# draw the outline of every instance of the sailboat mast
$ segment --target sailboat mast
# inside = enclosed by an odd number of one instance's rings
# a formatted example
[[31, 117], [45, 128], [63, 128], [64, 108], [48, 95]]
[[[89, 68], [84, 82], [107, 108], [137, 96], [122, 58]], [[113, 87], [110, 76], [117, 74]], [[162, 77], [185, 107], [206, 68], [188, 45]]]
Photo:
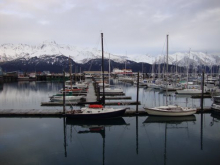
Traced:
[[168, 102], [167, 104], [168, 101], [167, 102], [168, 89], [168, 39], [169, 35], [167, 35], [167, 52], [166, 65], [166, 105], [168, 105]]
[[103, 33], [101, 33], [101, 38], [102, 52], [102, 72], [103, 86], [103, 105], [105, 105], [105, 92], [104, 79], [104, 54], [103, 41]]
[[109, 54], [109, 86], [110, 84], [110, 52]]
[[[70, 84], [72, 90], [72, 64], [70, 59], [70, 55], [69, 58], [69, 68], [70, 80]], [[64, 90], [65, 90], [65, 89], [64, 88]]]
[[166, 65], [167, 63], [166, 68], [166, 72], [168, 75], [168, 39], [169, 35], [167, 35], [167, 52]]
[[190, 56], [190, 52], [191, 48], [190, 47], [189, 52], [188, 64], [187, 69], [187, 90], [188, 88], [188, 83], [189, 77], [188, 79], [189, 75], [189, 64]]
[[176, 56], [176, 76], [177, 74], [177, 54]]

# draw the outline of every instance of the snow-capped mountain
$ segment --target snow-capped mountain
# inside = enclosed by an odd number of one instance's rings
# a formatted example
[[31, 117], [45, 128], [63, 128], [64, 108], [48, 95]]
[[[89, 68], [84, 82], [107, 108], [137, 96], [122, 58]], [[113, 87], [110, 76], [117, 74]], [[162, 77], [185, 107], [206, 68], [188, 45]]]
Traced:
[[[44, 41], [43, 43], [35, 46], [24, 44], [4, 44], [0, 46], [0, 61], [9, 61], [21, 58], [25, 58], [26, 60], [30, 59], [34, 57], [41, 58], [45, 59], [50, 57], [54, 58], [57, 56], [63, 55], [70, 58], [77, 63], [82, 64], [87, 63], [89, 60], [101, 58], [102, 54], [101, 50], [94, 48], [82, 48], [74, 46], [66, 45], [60, 45], [53, 41]], [[179, 66], [184, 66], [189, 64], [200, 65], [220, 65], [220, 56], [213, 54], [208, 54], [201, 52], [196, 52], [190, 51], [192, 52], [180, 52], [169, 55], [169, 61], [168, 59], [169, 64], [176, 64]], [[108, 53], [109, 52], [104, 52], [104, 57], [108, 59], [110, 54], [110, 59], [118, 63], [123, 63], [127, 60], [133, 61], [138, 63], [142, 62], [151, 64], [156, 63], [165, 63], [165, 55], [152, 56], [150, 55], [116, 55]]]
[[[46, 41], [42, 44], [35, 46], [28, 45], [24, 44], [16, 44], [18, 45], [10, 44], [4, 44], [0, 46], [0, 55], [1, 61], [10, 61], [18, 58], [22, 58], [29, 59], [35, 57], [41, 58], [47, 56], [57, 55], [58, 56], [63, 55], [69, 57], [74, 61], [78, 63], [85, 63], [92, 59], [94, 59], [101, 58], [102, 54], [101, 50], [88, 48], [82, 48], [74, 46], [66, 45], [60, 45], [58, 44], [54, 41]], [[123, 62], [127, 60], [122, 57], [116, 55], [110, 54], [110, 58], [116, 62]], [[105, 58], [109, 58], [109, 53], [105, 52], [104, 53]]]
[[[201, 52], [195, 52], [192, 51], [188, 52], [182, 53], [178, 52], [173, 54], [170, 54], [168, 57], [168, 63], [171, 64], [175, 65], [176, 63], [178, 66], [195, 65], [195, 66], [204, 65], [208, 66], [215, 65], [220, 65], [220, 56], [215, 54], [209, 54]], [[157, 63], [162, 63], [166, 62], [166, 57], [165, 55], [161, 55], [157, 57], [155, 61]]]

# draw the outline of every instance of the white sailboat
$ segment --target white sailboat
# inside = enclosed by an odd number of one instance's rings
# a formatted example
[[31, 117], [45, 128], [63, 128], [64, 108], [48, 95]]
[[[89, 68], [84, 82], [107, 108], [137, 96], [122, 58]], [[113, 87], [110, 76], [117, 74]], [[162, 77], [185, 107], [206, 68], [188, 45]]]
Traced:
[[[161, 106], [152, 108], [148, 108], [144, 107], [144, 108], [149, 115], [166, 116], [185, 116], [195, 114], [197, 111], [197, 109], [195, 108], [182, 107], [177, 105], [167, 105], [165, 106]], [[167, 36], [167, 58], [166, 65], [167, 63], [166, 69], [166, 73], [168, 73], [168, 34]], [[166, 86], [166, 105], [167, 103], [167, 91], [168, 91]], [[167, 84], [168, 86], [168, 83]]]

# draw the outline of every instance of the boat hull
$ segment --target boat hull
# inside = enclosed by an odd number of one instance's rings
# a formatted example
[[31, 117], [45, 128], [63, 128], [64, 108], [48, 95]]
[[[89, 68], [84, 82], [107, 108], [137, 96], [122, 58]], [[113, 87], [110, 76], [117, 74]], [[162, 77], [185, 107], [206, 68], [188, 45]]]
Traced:
[[213, 109], [215, 113], [216, 113], [220, 114], [220, 105], [219, 104], [215, 104], [213, 103], [211, 107], [211, 109]]
[[[100, 119], [115, 118], [123, 116], [126, 110], [126, 108], [122, 109], [116, 111], [101, 113], [89, 113], [91, 114], [87, 113], [88, 114], [80, 113], [67, 113], [66, 116], [67, 118], [82, 119]], [[98, 108], [97, 111], [99, 111]], [[101, 108], [100, 111], [102, 110]]]
[[203, 93], [202, 92], [202, 90], [190, 89], [187, 89], [183, 90], [177, 90], [177, 92], [176, 93], [180, 95], [195, 95]]
[[[79, 100], [83, 98], [83, 96], [65, 96], [65, 100], [68, 101], [70, 101]], [[51, 99], [51, 101], [63, 101], [63, 96], [52, 96]]]
[[192, 109], [187, 111], [180, 111], [176, 110], [178, 111], [172, 110], [162, 110], [155, 108], [145, 108], [146, 112], [150, 115], [163, 116], [186, 116], [195, 114], [197, 111], [196, 109]]

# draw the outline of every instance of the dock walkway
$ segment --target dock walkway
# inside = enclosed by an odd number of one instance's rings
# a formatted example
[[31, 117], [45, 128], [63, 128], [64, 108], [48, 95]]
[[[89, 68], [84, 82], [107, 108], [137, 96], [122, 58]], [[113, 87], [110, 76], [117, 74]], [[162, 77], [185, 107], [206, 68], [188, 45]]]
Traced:
[[91, 83], [90, 81], [88, 88], [87, 96], [86, 97], [86, 101], [89, 102], [96, 102], [97, 101], [97, 97], [96, 97], [94, 88], [93, 83], [94, 82]]
[[[0, 109], [0, 117], [64, 117], [63, 110], [61, 109], [42, 109], [44, 110], [36, 109]], [[137, 116], [135, 115], [142, 116], [148, 116], [147, 112], [144, 109], [138, 110], [138, 114], [137, 115], [136, 110], [132, 109], [129, 110], [127, 110], [123, 116]], [[204, 113], [208, 113], [212, 112], [211, 108], [206, 108], [202, 110]], [[201, 113], [201, 109], [198, 108], [197, 113]]]

